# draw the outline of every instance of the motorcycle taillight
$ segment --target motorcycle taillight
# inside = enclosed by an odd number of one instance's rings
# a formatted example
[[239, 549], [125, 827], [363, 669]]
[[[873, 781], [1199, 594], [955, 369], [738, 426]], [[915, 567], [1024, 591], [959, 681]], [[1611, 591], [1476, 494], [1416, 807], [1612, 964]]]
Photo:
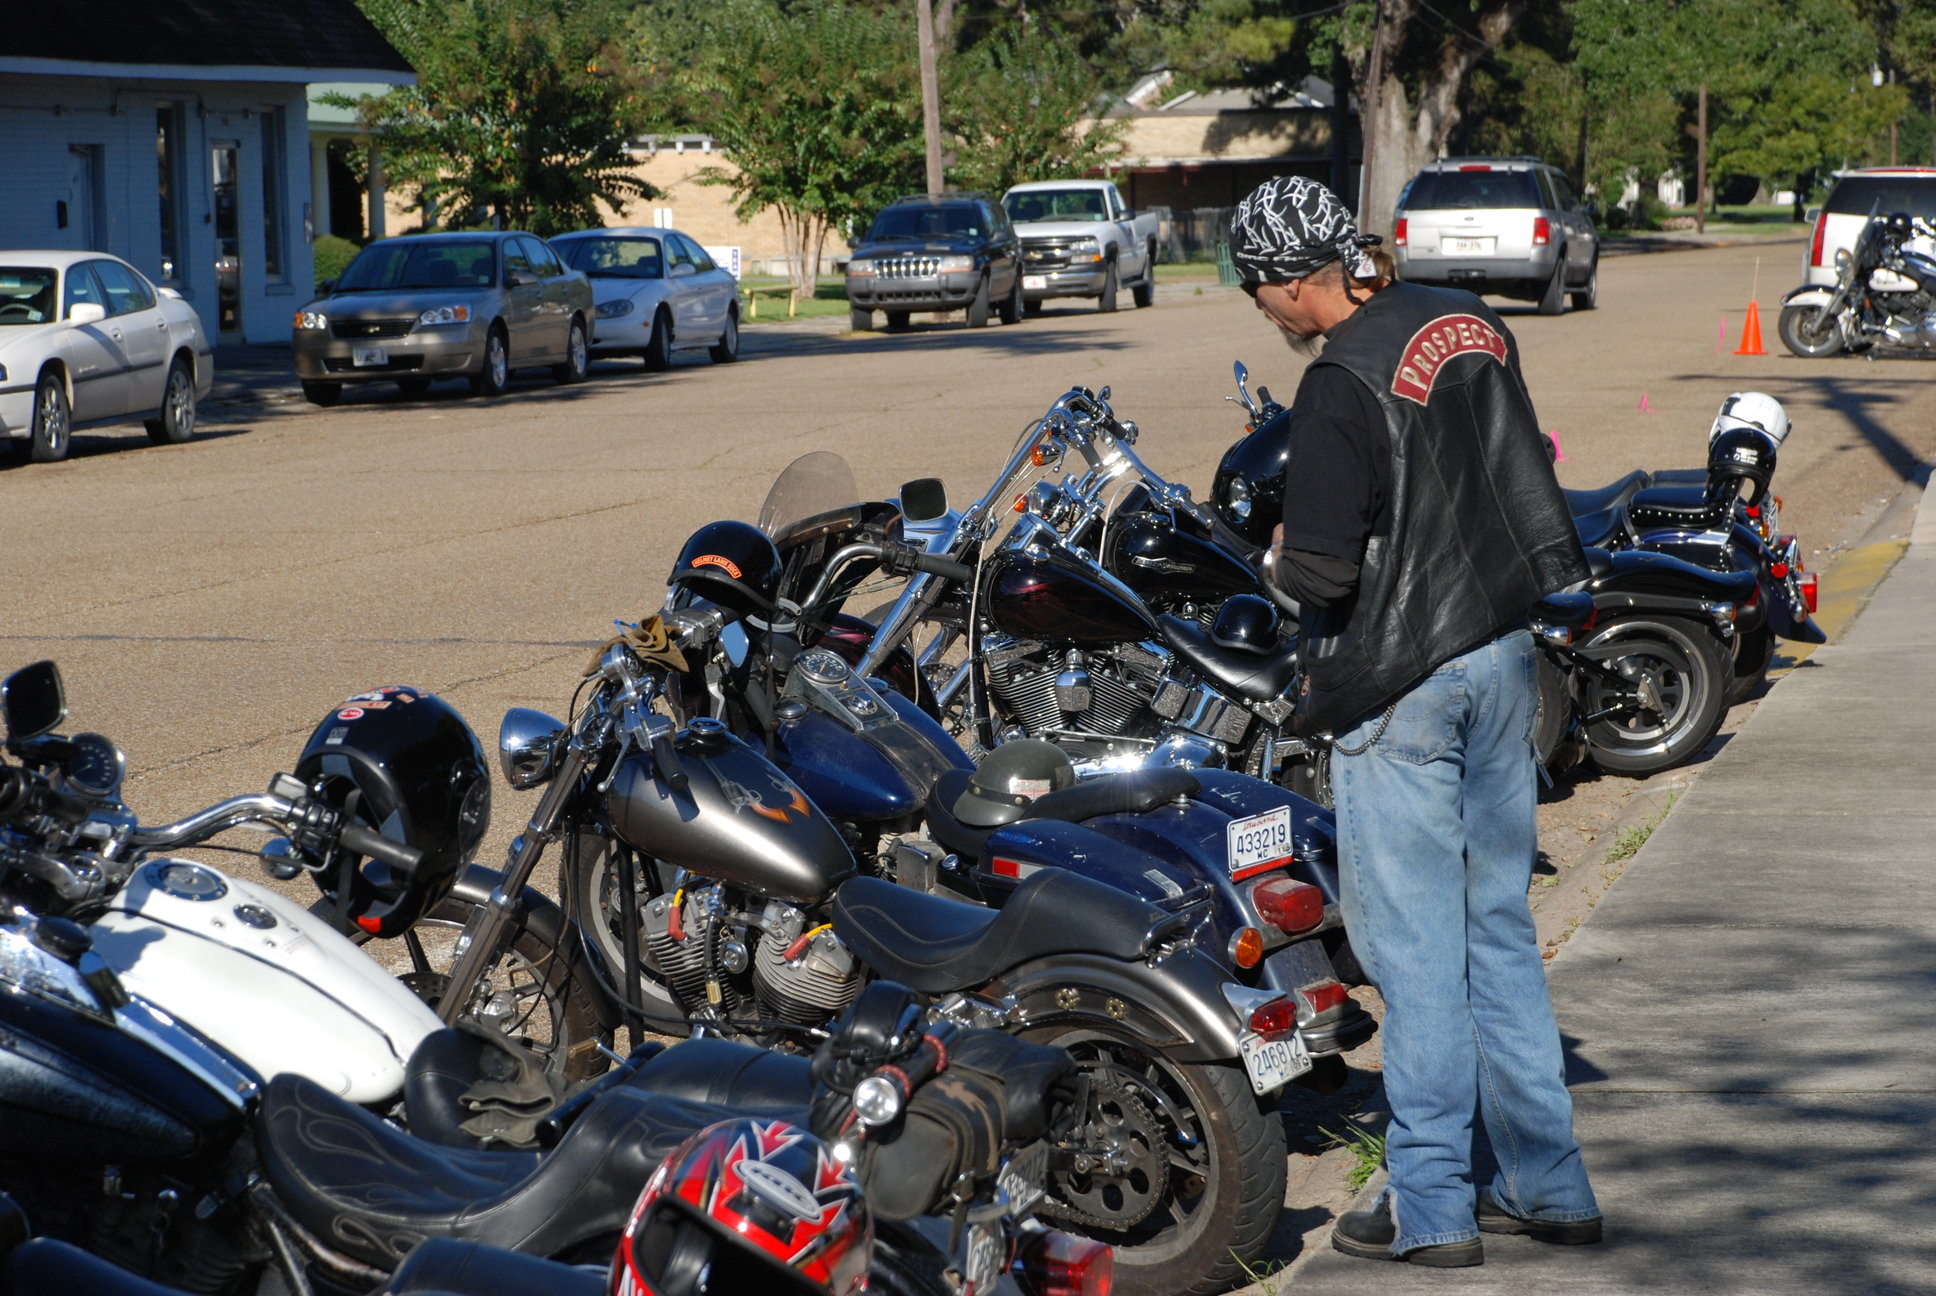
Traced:
[[1803, 573], [1797, 581], [1803, 600], [1808, 611], [1811, 615], [1817, 613], [1818, 585], [1818, 578], [1816, 573]]
[[1286, 877], [1278, 876], [1259, 881], [1251, 888], [1251, 896], [1260, 917], [1281, 931], [1293, 935], [1307, 931], [1321, 924], [1324, 918], [1324, 895], [1318, 887]]
[[1336, 1009], [1342, 1008], [1349, 998], [1344, 986], [1336, 980], [1328, 980], [1299, 988], [1295, 993], [1301, 1004], [1308, 1008], [1311, 1017], [1316, 1018]]
[[1099, 1241], [1053, 1230], [1046, 1230], [1030, 1237], [1022, 1245], [1018, 1260], [1022, 1284], [1032, 1296], [1108, 1296], [1113, 1283], [1113, 1252], [1108, 1245]]
[[1293, 1033], [1297, 1027], [1297, 1007], [1290, 998], [1280, 996], [1270, 1000], [1251, 1012], [1247, 1020], [1249, 1029], [1268, 1040], [1281, 1039]]
[[1810, 266], [1815, 267], [1822, 267], [1823, 261], [1825, 232], [1827, 213], [1823, 212], [1817, 218], [1812, 238], [1810, 252]]

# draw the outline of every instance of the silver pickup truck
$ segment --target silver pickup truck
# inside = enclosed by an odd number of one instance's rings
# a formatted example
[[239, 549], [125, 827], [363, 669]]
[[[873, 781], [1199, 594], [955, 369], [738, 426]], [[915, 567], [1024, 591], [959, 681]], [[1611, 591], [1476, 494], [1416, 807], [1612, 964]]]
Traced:
[[1153, 212], [1138, 214], [1128, 208], [1112, 181], [1072, 180], [1027, 183], [1011, 187], [1001, 201], [1021, 241], [1023, 260], [1022, 290], [1025, 309], [1033, 314], [1047, 298], [1094, 297], [1101, 311], [1115, 311], [1119, 287], [1130, 287], [1136, 307], [1153, 305], [1159, 216]]

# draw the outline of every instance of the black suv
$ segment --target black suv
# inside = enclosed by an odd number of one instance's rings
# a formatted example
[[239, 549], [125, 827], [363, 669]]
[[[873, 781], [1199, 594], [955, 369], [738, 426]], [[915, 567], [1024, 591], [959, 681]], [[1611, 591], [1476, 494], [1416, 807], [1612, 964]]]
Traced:
[[904, 327], [913, 311], [935, 312], [966, 308], [970, 327], [986, 325], [993, 308], [1005, 323], [1016, 323], [1023, 315], [1019, 239], [1001, 205], [983, 194], [910, 195], [885, 207], [857, 243], [845, 270], [851, 325], [857, 332], [871, 329], [874, 310], [883, 310], [889, 328]]

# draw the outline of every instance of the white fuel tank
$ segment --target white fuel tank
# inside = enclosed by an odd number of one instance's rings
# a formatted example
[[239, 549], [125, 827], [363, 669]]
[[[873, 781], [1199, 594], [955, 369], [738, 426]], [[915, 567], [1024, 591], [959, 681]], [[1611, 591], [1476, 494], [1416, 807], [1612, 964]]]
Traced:
[[356, 1103], [377, 1103], [401, 1093], [406, 1061], [421, 1039], [442, 1025], [433, 1010], [342, 934], [281, 895], [194, 861], [162, 858], [144, 863], [92, 927], [95, 951], [115, 969], [128, 989], [211, 1039], [266, 1078], [281, 1072], [297, 1072]]

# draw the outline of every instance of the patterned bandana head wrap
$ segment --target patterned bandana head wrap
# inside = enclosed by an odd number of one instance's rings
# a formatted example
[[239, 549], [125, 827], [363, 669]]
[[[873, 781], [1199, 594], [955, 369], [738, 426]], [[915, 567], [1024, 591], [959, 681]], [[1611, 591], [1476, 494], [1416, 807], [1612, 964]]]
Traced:
[[1267, 181], [1242, 200], [1231, 218], [1230, 245], [1232, 260], [1244, 281], [1273, 282], [1302, 278], [1341, 258], [1352, 277], [1366, 280], [1375, 274], [1374, 264], [1363, 248], [1381, 240], [1360, 235], [1346, 205], [1324, 185], [1301, 176], [1284, 176]]

